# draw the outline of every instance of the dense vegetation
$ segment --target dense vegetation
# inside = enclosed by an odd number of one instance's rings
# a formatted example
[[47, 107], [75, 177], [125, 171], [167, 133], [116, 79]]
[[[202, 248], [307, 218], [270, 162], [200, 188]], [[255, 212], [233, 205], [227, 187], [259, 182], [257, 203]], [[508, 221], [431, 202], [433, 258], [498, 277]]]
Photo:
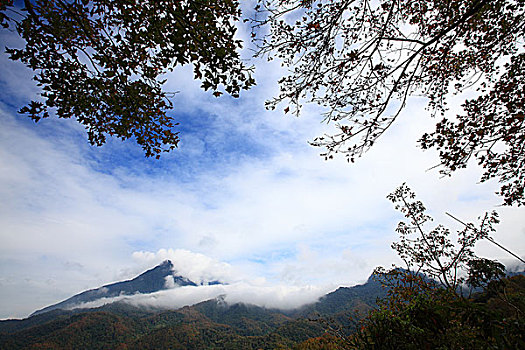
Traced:
[[300, 349], [521, 349], [525, 348], [525, 276], [519, 275], [493, 282], [484, 290], [469, 298], [459, 296], [446, 289], [419, 285], [415, 288], [406, 289], [405, 292], [412, 291], [401, 298], [396, 293], [394, 298], [386, 299], [379, 309], [374, 310], [362, 323], [357, 332], [347, 337], [337, 337], [330, 334], [304, 342], [295, 348]]
[[97, 309], [64, 311], [55, 309], [50, 311], [34, 315], [24, 320], [0, 321], [0, 348], [76, 348], [80, 346], [91, 348], [117, 348], [124, 345], [129, 348], [188, 348], [192, 349], [209, 348], [233, 348], [248, 349], [290, 347], [307, 340], [322, 336], [329, 329], [344, 329], [344, 334], [350, 334], [355, 328], [355, 322], [350, 319], [358, 309], [363, 316], [376, 306], [376, 298], [386, 296], [379, 281], [370, 278], [365, 284], [347, 288], [342, 287], [322, 298], [319, 302], [286, 312], [242, 304], [228, 305], [220, 298], [173, 311], [155, 311], [136, 308], [122, 302], [110, 304]]

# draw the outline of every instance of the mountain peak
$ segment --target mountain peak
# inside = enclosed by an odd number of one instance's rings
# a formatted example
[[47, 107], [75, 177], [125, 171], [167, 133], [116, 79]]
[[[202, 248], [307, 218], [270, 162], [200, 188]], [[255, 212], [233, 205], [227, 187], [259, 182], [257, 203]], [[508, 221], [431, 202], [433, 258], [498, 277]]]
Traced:
[[[80, 306], [83, 304], [103, 298], [111, 298], [123, 295], [143, 294], [152, 293], [176, 286], [196, 286], [197, 284], [182, 276], [175, 276], [172, 261], [166, 260], [160, 264], [153, 268], [144, 272], [133, 279], [106, 285], [98, 288], [85, 291], [61, 302], [36, 311], [31, 315], [35, 315], [57, 309], [72, 309]], [[167, 284], [167, 279], [172, 279], [173, 283]]]
[[167, 259], [162, 262], [162, 263], [157, 266], [162, 267], [168, 267], [173, 268], [173, 266], [172, 262], [168, 259]]

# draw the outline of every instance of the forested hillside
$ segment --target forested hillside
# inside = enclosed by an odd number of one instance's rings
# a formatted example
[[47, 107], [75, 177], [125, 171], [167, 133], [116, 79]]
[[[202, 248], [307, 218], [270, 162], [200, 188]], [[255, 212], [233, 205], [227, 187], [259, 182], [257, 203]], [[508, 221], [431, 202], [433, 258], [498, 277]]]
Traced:
[[[504, 279], [487, 289], [468, 298], [453, 298], [442, 290], [404, 303], [404, 307], [375, 309], [374, 296], [387, 296], [376, 281], [370, 281], [364, 285], [348, 288], [341, 288], [325, 296], [317, 303], [286, 313], [243, 304], [227, 305], [220, 299], [208, 301], [173, 311], [154, 312], [142, 310], [123, 303], [115, 303], [96, 309], [60, 312], [56, 310], [22, 320], [1, 321], [0, 326], [0, 349], [244, 349], [348, 349], [402, 347], [429, 344], [430, 348], [446, 343], [455, 349], [461, 343], [469, 344], [469, 349], [500, 348], [522, 348], [525, 344], [523, 311], [525, 307], [525, 278], [522, 274]], [[365, 316], [369, 310], [374, 310], [365, 319], [358, 321], [359, 316]]]
[[376, 298], [385, 295], [378, 282], [370, 278], [366, 284], [353, 287], [342, 287], [320, 299], [320, 301], [296, 310], [286, 311], [267, 309], [252, 305], [238, 304], [228, 305], [220, 298], [172, 311], [155, 311], [138, 308], [122, 302], [118, 302], [94, 309], [55, 310], [30, 317], [24, 320], [0, 321], [0, 347], [10, 349], [43, 348], [51, 349], [82, 348], [181, 349], [223, 348], [230, 349], [273, 349], [283, 347], [288, 348], [312, 338], [320, 337], [328, 331], [327, 325], [343, 329], [353, 329], [355, 321], [349, 319], [358, 309], [362, 315], [376, 306]]

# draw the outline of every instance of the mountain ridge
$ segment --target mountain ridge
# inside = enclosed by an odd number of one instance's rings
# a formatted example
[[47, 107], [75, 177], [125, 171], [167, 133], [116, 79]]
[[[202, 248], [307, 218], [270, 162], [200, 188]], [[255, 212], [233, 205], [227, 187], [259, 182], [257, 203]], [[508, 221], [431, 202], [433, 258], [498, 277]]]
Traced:
[[308, 339], [322, 336], [326, 330], [323, 323], [319, 321], [320, 317], [333, 317], [341, 328], [353, 329], [354, 325], [347, 316], [352, 314], [356, 305], [366, 305], [367, 309], [375, 306], [367, 304], [378, 287], [371, 278], [364, 285], [349, 287], [341, 287], [323, 297], [317, 302], [295, 310], [284, 311], [243, 303], [227, 304], [222, 297], [215, 298], [175, 310], [148, 310], [120, 301], [91, 309], [60, 310], [56, 309], [20, 320], [0, 321], [0, 348], [18, 349], [39, 348], [120, 348], [123, 344], [129, 349], [178, 348], [185, 349], [219, 348], [236, 349], [264, 349], [289, 348]]
[[[200, 302], [196, 304], [172, 310], [157, 308], [148, 309], [143, 307], [132, 305], [123, 300], [116, 301], [92, 308], [72, 308], [100, 297], [103, 291], [105, 297], [118, 296], [121, 292], [128, 293], [139, 292], [146, 293], [167, 289], [165, 283], [161, 284], [167, 276], [173, 276], [173, 264], [168, 260], [130, 280], [110, 284], [80, 293], [63, 301], [33, 312], [28, 318], [18, 320], [14, 319], [0, 321], [0, 333], [9, 334], [20, 332], [32, 328], [66, 319], [74, 319], [80, 314], [96, 314], [101, 312], [118, 315], [125, 318], [142, 319], [159, 315], [166, 315], [171, 320], [180, 318], [181, 314], [187, 315], [195, 314], [199, 315], [198, 319], [202, 321], [202, 316], [209, 322], [220, 324], [225, 324], [229, 327], [233, 327], [238, 334], [245, 335], [252, 333], [261, 336], [287, 322], [294, 322], [299, 319], [306, 319], [329, 316], [333, 316], [344, 322], [346, 317], [356, 309], [368, 310], [374, 307], [376, 297], [382, 296], [379, 283], [371, 278], [363, 285], [348, 287], [341, 287], [322, 297], [317, 301], [292, 310], [280, 310], [276, 308], [267, 308], [245, 303], [227, 304], [221, 296]], [[178, 276], [182, 285], [196, 286], [198, 285], [186, 278]], [[154, 285], [137, 287], [137, 282], [154, 281]]]
[[110, 298], [122, 295], [131, 295], [139, 293], [145, 294], [155, 292], [169, 288], [166, 286], [167, 278], [172, 277], [175, 285], [180, 286], [197, 286], [196, 283], [184, 277], [174, 275], [174, 266], [170, 260], [165, 260], [160, 264], [144, 272], [132, 279], [108, 284], [101, 287], [84, 291], [58, 303], [47, 306], [32, 313], [30, 317], [58, 309], [71, 309], [76, 306], [104, 298]]

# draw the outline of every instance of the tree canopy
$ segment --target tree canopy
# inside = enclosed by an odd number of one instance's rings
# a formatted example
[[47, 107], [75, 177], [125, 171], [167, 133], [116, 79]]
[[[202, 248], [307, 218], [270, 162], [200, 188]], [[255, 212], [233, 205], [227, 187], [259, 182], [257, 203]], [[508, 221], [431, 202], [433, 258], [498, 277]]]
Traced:
[[251, 68], [244, 65], [238, 53], [243, 44], [234, 37], [240, 13], [237, 0], [193, 0], [189, 1], [167, 0], [125, 0], [121, 1], [103, 0], [24, 0], [22, 9], [11, 1], [2, 1], [0, 8], [0, 22], [4, 28], [14, 28], [25, 41], [24, 47], [5, 49], [12, 60], [20, 61], [35, 72], [34, 79], [42, 89], [41, 99], [35, 99], [19, 111], [36, 121], [49, 117], [52, 108], [59, 118], [74, 118], [86, 127], [89, 141], [92, 145], [103, 145], [108, 136], [124, 139], [134, 138], [148, 156], [159, 157], [162, 152], [174, 149], [179, 141], [178, 132], [174, 130], [177, 124], [168, 111], [173, 107], [170, 94], [162, 89], [165, 80], [161, 76], [178, 65], [193, 64], [195, 78], [201, 81], [203, 90], [212, 90], [217, 97], [225, 92], [237, 98], [241, 90], [250, 88], [254, 83]]
[[[436, 148], [439, 152], [442, 173], [449, 175], [458, 169], [466, 167], [470, 159], [474, 157], [484, 170], [481, 181], [496, 178], [503, 184], [499, 192], [506, 205], [525, 205], [525, 143], [524, 96], [525, 55], [523, 51], [525, 24], [525, 2], [512, 0], [411, 0], [407, 1], [393, 0], [259, 0], [253, 22], [253, 37], [258, 46], [257, 56], [282, 59], [283, 65], [289, 68], [289, 73], [280, 80], [280, 94], [266, 103], [270, 110], [282, 102], [286, 104], [284, 111], [299, 114], [303, 103], [313, 102], [325, 108], [324, 121], [336, 123], [336, 131], [332, 134], [320, 136], [312, 141], [313, 145], [325, 148], [324, 156], [331, 159], [335, 153], [343, 153], [350, 163], [370, 148], [398, 117], [405, 106], [409, 96], [424, 96], [428, 98], [428, 108], [432, 114], [442, 116], [434, 132], [424, 134], [419, 142], [423, 149]], [[467, 93], [462, 113], [455, 115], [447, 112], [447, 101], [452, 95]], [[263, 29], [269, 26], [269, 33]]]

